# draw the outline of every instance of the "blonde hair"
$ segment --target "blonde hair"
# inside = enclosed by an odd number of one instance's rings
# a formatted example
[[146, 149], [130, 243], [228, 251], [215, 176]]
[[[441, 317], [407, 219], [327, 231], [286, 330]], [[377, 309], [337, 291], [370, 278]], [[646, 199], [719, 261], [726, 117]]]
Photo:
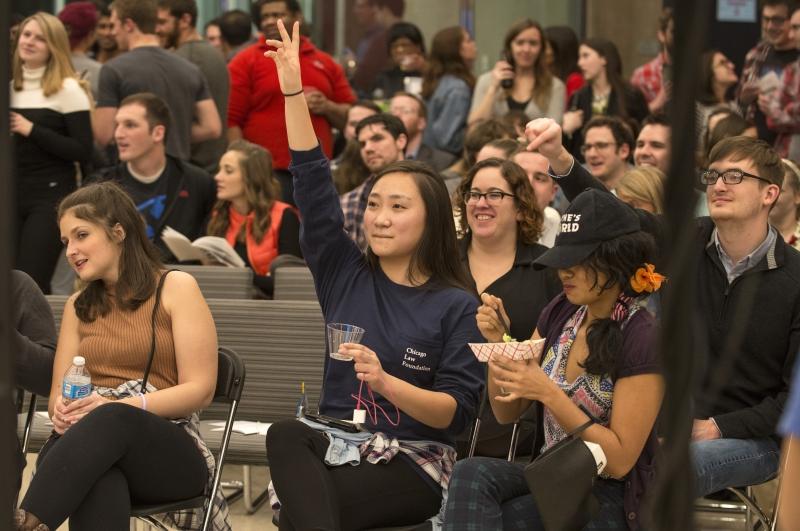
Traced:
[[61, 21], [51, 14], [40, 11], [27, 18], [20, 24], [17, 39], [15, 43], [12, 62], [13, 89], [20, 92], [23, 88], [23, 82], [22, 61], [19, 55], [19, 40], [26, 25], [32, 21], [36, 21], [41, 30], [49, 52], [49, 56], [42, 80], [42, 88], [45, 98], [55, 94], [61, 90], [65, 79], [73, 77], [90, 96], [88, 84], [79, 78], [72, 64], [70, 56], [71, 52], [67, 32]]
[[664, 209], [664, 196], [663, 189], [665, 177], [664, 173], [655, 167], [647, 166], [638, 166], [626, 172], [616, 188], [616, 192], [642, 202], [647, 202], [652, 204], [656, 214], [662, 214]]

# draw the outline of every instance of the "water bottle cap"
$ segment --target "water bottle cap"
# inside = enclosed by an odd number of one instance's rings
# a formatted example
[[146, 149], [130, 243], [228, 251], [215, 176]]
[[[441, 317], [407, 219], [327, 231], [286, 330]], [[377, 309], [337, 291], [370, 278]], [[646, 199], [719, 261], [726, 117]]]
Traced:
[[85, 364], [85, 358], [81, 356], [75, 356], [73, 359], [73, 365], [78, 366], [84, 366]]

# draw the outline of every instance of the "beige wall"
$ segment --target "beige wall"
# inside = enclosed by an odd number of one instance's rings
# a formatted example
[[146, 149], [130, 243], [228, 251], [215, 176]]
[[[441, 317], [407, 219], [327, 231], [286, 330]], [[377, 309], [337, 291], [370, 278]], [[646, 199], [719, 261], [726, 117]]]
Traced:
[[587, 7], [586, 18], [586, 36], [607, 38], [616, 44], [622, 57], [624, 75], [627, 79], [635, 68], [653, 58], [660, 51], [656, 35], [659, 16], [662, 4], [661, 0], [591, 0], [586, 3]]

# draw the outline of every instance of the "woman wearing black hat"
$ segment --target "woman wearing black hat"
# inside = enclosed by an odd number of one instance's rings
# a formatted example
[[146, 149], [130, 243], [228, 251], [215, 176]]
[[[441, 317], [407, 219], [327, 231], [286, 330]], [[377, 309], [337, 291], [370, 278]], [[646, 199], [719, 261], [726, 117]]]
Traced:
[[[647, 482], [652, 476], [656, 442], [653, 425], [661, 403], [663, 388], [654, 347], [655, 321], [642, 306], [644, 296], [658, 289], [663, 279], [650, 264], [654, 250], [653, 238], [642, 231], [635, 211], [610, 194], [589, 189], [576, 197], [562, 218], [561, 230], [554, 247], [536, 259], [537, 266], [557, 269], [564, 291], [542, 311], [533, 338], [546, 338], [541, 364], [495, 357], [489, 361], [488, 390], [494, 414], [501, 423], [514, 422], [534, 401], [541, 403], [544, 445], [536, 450], [545, 451], [588, 420], [587, 410], [597, 422], [581, 433], [580, 437], [601, 446], [608, 462], [592, 491], [601, 508], [592, 518], [589, 528], [638, 528], [638, 507]], [[542, 529], [540, 512], [527, 486], [521, 465], [491, 458], [474, 458], [457, 463], [451, 480], [445, 514], [445, 529], [465, 529], [467, 521], [481, 529]], [[508, 321], [500, 299], [493, 299], [479, 309], [477, 319], [483, 336], [494, 339], [506, 325], [499, 322], [499, 316]]]

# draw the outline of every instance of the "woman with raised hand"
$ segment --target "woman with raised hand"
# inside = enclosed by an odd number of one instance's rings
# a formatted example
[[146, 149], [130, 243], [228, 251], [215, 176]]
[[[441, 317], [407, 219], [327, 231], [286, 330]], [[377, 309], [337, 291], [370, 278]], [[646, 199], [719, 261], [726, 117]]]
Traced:
[[273, 486], [281, 503], [279, 529], [355, 529], [420, 523], [438, 512], [455, 458], [454, 441], [474, 417], [482, 388], [482, 370], [466, 343], [481, 339], [473, 318], [478, 305], [459, 262], [451, 207], [443, 181], [423, 163], [405, 162], [393, 164], [377, 175], [363, 220], [369, 246], [365, 256], [343, 231], [343, 216], [328, 165], [312, 127], [302, 89], [298, 55], [299, 25], [295, 23], [291, 39], [279, 20], [282, 41], [267, 41], [274, 48], [266, 53], [276, 64], [281, 89], [285, 97], [285, 113], [296, 193], [302, 221], [301, 246], [313, 275], [326, 323], [346, 323], [366, 329], [362, 344], [344, 343], [335, 354], [346, 361], [325, 357], [324, 386], [320, 403], [321, 414], [348, 421], [357, 407], [366, 407], [368, 415], [360, 433], [350, 434], [330, 430], [307, 419], [282, 421], [272, 425], [266, 440]]
[[53, 214], [59, 201], [77, 187], [76, 163], [86, 163], [91, 159], [93, 143], [88, 82], [80, 82], [71, 62], [67, 32], [59, 19], [45, 12], [39, 12], [22, 21], [12, 58], [12, 76], [10, 102], [10, 126], [15, 157], [14, 177], [17, 202], [14, 243], [17, 269], [27, 272], [45, 293], [50, 293], [50, 283], [61, 247]]
[[[166, 272], [159, 259], [159, 252], [146, 236], [144, 222], [128, 194], [111, 182], [83, 186], [60, 202], [58, 220], [67, 258], [85, 287], [70, 297], [65, 305], [55, 357], [48, 409], [55, 430], [38, 454], [37, 469], [15, 518], [15, 529], [40, 531], [55, 530], [69, 517], [70, 530], [128, 530], [131, 506], [160, 504], [199, 497], [209, 490], [215, 462], [199, 434], [197, 413], [213, 400], [217, 376], [217, 337], [212, 316], [193, 276], [179, 271]], [[89, 396], [68, 402], [62, 399], [62, 381], [75, 356], [83, 357], [95, 390]], [[224, 496], [213, 501], [213, 530], [229, 530]], [[171, 513], [171, 521], [203, 515]]]
[[511, 26], [505, 36], [503, 48], [503, 59], [497, 62], [492, 70], [483, 74], [477, 80], [468, 121], [470, 125], [488, 118], [502, 118], [512, 110], [523, 111], [528, 120], [543, 117], [550, 117], [560, 123], [565, 105], [565, 87], [563, 82], [552, 74], [546, 62], [546, 42], [541, 25], [534, 20], [524, 19]]
[[[544, 445], [536, 450], [546, 451], [577, 428], [593, 418], [596, 422], [579, 435], [583, 439], [600, 445], [608, 462], [592, 491], [601, 508], [585, 529], [619, 529], [637, 526], [639, 505], [652, 473], [657, 441], [653, 427], [664, 394], [655, 351], [656, 330], [653, 317], [642, 309], [642, 296], [659, 288], [662, 279], [650, 266], [654, 249], [653, 238], [642, 230], [635, 211], [608, 192], [587, 190], [574, 199], [563, 218], [562, 232], [557, 236], [555, 246], [536, 259], [537, 266], [556, 269], [564, 290], [541, 313], [532, 339], [545, 338], [542, 360], [516, 361], [494, 356], [489, 362], [488, 391], [493, 412], [500, 423], [512, 423], [535, 402], [541, 404]], [[522, 465], [499, 459], [479, 457], [458, 462], [451, 480], [445, 512], [445, 530], [473, 528], [482, 530], [543, 529], [541, 513], [553, 508], [538, 507], [526, 483]], [[488, 340], [497, 341], [509, 319], [500, 299], [487, 296], [476, 317], [482, 333]]]
[[271, 154], [262, 147], [243, 140], [236, 140], [231, 143], [219, 163], [219, 169], [215, 177], [217, 188], [217, 198], [207, 230], [208, 234], [225, 238], [243, 260], [254, 272], [254, 283], [265, 296], [272, 297], [275, 282], [270, 274], [270, 265], [278, 255], [289, 254], [302, 257], [299, 245], [299, 221], [296, 211], [292, 206], [277, 199], [280, 195], [280, 185], [274, 176]]

